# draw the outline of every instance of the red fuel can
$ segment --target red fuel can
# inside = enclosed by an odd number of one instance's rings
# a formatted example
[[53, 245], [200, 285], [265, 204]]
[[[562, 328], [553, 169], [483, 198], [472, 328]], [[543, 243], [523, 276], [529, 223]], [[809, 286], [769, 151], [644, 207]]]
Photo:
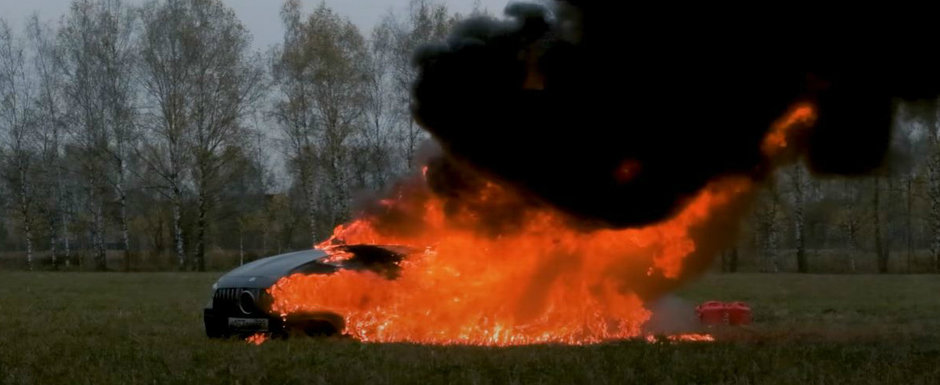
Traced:
[[747, 303], [741, 302], [724, 303], [719, 301], [708, 301], [696, 307], [696, 314], [700, 321], [704, 325], [747, 325], [752, 323], [752, 309]]
[[726, 310], [728, 314], [728, 320], [730, 325], [747, 325], [752, 323], [752, 311], [749, 305], [743, 302], [734, 302], [732, 303], [726, 304]]
[[727, 324], [728, 320], [727, 319], [728, 315], [726, 311], [724, 303], [717, 301], [710, 301], [702, 304], [695, 308], [698, 317], [702, 324], [707, 325], [712, 325]]

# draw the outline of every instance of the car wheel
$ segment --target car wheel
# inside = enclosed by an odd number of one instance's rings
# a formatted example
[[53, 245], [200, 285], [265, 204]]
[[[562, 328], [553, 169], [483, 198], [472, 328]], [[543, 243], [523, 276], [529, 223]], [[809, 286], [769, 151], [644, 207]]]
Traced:
[[331, 313], [316, 313], [292, 317], [288, 322], [287, 326], [291, 333], [313, 337], [328, 337], [340, 335], [344, 328], [344, 321], [341, 316]]
[[303, 324], [301, 329], [303, 333], [310, 337], [328, 337], [337, 335], [341, 332], [331, 322], [322, 320], [311, 320]]

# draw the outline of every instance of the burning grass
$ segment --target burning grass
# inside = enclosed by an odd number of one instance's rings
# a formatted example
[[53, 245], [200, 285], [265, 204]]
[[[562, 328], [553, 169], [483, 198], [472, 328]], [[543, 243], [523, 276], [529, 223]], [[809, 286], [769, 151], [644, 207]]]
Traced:
[[516, 347], [429, 346], [402, 344], [368, 344], [346, 339], [270, 341], [259, 347], [240, 341], [215, 341], [204, 338], [200, 312], [215, 274], [33, 274], [4, 272], [0, 284], [0, 384], [41, 383], [115, 384], [154, 383], [302, 383], [306, 384], [469, 383], [839, 383], [868, 384], [893, 383], [939, 383], [940, 369], [935, 363], [940, 352], [940, 303], [933, 294], [940, 291], [940, 280], [935, 276], [712, 275], [681, 290], [679, 295], [693, 303], [713, 299], [749, 301], [755, 308], [755, 324], [749, 329], [716, 330], [717, 343], [615, 342], [588, 346], [543, 345]]

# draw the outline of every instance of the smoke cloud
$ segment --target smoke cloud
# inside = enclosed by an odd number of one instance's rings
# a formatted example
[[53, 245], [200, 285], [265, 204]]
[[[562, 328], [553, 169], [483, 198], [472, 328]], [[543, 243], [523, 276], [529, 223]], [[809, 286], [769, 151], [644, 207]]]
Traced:
[[[815, 128], [796, 143], [813, 171], [819, 174], [850, 175], [866, 173], [880, 166], [889, 145], [893, 98], [936, 97], [940, 81], [926, 62], [883, 65], [891, 55], [919, 44], [905, 31], [886, 34], [887, 27], [833, 13], [778, 9], [743, 17], [740, 9], [689, 9], [682, 11], [642, 8], [616, 1], [555, 1], [551, 7], [517, 3], [506, 8], [507, 21], [479, 17], [462, 23], [445, 43], [426, 47], [415, 56], [421, 75], [414, 88], [414, 116], [442, 147], [444, 153], [429, 163], [428, 180], [435, 193], [445, 197], [472, 196], [489, 179], [519, 190], [523, 204], [553, 206], [584, 226], [624, 228], [656, 223], [673, 215], [709, 182], [732, 174], [761, 179], [768, 173], [770, 160], [761, 152], [761, 143], [771, 125], [797, 103], [810, 103], [819, 110]], [[509, 225], [515, 209], [485, 213]]]

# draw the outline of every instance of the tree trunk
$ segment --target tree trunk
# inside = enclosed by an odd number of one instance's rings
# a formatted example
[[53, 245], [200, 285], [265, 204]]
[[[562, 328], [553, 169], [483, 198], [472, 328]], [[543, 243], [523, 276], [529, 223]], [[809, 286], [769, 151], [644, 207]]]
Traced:
[[[931, 201], [930, 214], [931, 253], [935, 263], [936, 272], [940, 273], [940, 164], [931, 168], [929, 177], [930, 181], [929, 196]], [[934, 160], [932, 162], [940, 163], [940, 161]]]
[[[306, 168], [312, 166], [306, 165], [300, 165], [306, 169], [301, 171], [302, 184], [307, 204], [307, 217], [312, 244], [316, 244], [321, 241], [318, 236], [317, 225], [317, 220], [316, 199], [312, 173]], [[278, 247], [280, 250], [280, 245]]]
[[[55, 176], [56, 180], [55, 185], [55, 191], [57, 202], [56, 204], [61, 211], [61, 218], [62, 230], [61, 234], [63, 241], [65, 266], [68, 270], [71, 264], [71, 250], [69, 224], [70, 220], [69, 213], [69, 195], [65, 191], [63, 185], [63, 179], [61, 163], [56, 162], [55, 167]], [[55, 148], [59, 148], [57, 144]]]
[[416, 149], [418, 136], [419, 135], [416, 128], [414, 127], [415, 125], [414, 119], [409, 118], [408, 137], [408, 147], [406, 150], [407, 163], [409, 171], [414, 169], [414, 157]]
[[[54, 218], [49, 221], [49, 236], [50, 246], [51, 262], [53, 270], [58, 270], [57, 247], [56, 241], [57, 239], [56, 224]], [[50, 219], [55, 217], [54, 215], [50, 215]]]
[[808, 263], [806, 253], [805, 230], [805, 200], [803, 188], [803, 170], [801, 166], [796, 166], [794, 172], [795, 174], [793, 179], [794, 195], [795, 200], [794, 205], [795, 234], [796, 238], [796, 250], [797, 268], [799, 273], [808, 273]]
[[873, 198], [872, 202], [874, 237], [874, 246], [876, 254], [878, 270], [880, 274], [887, 273], [888, 267], [888, 260], [883, 243], [882, 234], [880, 208], [880, 177], [876, 176], [873, 181]]
[[913, 194], [913, 175], [907, 175], [906, 185], [906, 231], [907, 251], [906, 270], [908, 274], [912, 273], [912, 266], [914, 251], [913, 231], [912, 222]]
[[126, 197], [122, 195], [120, 199], [121, 210], [121, 225], [123, 248], [123, 269], [125, 272], [129, 272], [131, 267], [131, 262], [129, 230], [127, 216]]
[[122, 235], [123, 251], [123, 269], [125, 272], [129, 272], [131, 263], [129, 230], [127, 210], [127, 195], [124, 187], [125, 181], [126, 166], [124, 161], [120, 160], [118, 163], [118, 180], [115, 188], [118, 195], [120, 208], [120, 222]]
[[207, 222], [206, 224], [208, 205], [205, 188], [205, 187], [199, 189], [201, 190], [198, 196], [197, 240], [195, 258], [195, 263], [197, 271], [204, 272], [206, 269], [205, 254], [205, 239]]
[[182, 225], [182, 193], [179, 188], [175, 186], [173, 189], [174, 196], [173, 201], [173, 226], [174, 246], [178, 263], [179, 270], [184, 271], [187, 269], [187, 260], [184, 248], [183, 232]]
[[762, 208], [759, 213], [762, 240], [761, 245], [764, 258], [762, 265], [762, 271], [777, 273], [780, 271], [780, 263], [778, 257], [778, 234], [777, 221], [778, 199], [774, 185], [772, 184], [768, 188], [769, 200], [766, 207]]
[[731, 249], [731, 254], [729, 264], [729, 272], [734, 273], [738, 272], [739, 258], [739, 250], [737, 246]]
[[106, 253], [104, 229], [103, 205], [100, 201], [96, 201], [95, 204], [93, 216], [94, 217], [93, 224], [93, 239], [95, 251], [95, 269], [98, 271], [103, 271], [107, 270]]
[[[935, 272], [940, 273], [940, 139], [938, 136], [935, 117], [929, 121], [928, 127], [931, 131], [928, 138], [931, 148], [928, 160], [928, 183], [927, 194], [930, 201], [929, 222], [929, 227], [931, 238], [931, 256], [933, 259]], [[937, 112], [931, 111], [931, 116]]]
[[737, 245], [722, 254], [722, 267], [724, 272], [731, 273], [736, 273], [738, 269], [738, 260], [739, 258]]
[[[268, 249], [269, 226], [265, 225], [264, 224], [262, 231], [261, 254], [263, 255], [267, 255]], [[265, 219], [265, 222], [267, 222], [267, 219]]]
[[797, 229], [797, 240], [796, 238], [797, 246], [796, 256], [797, 260], [797, 268], [799, 273], [809, 273], [808, 264], [808, 259], [806, 254], [805, 241], [805, 236], [803, 232], [804, 227], [805, 226], [798, 222]]
[[342, 162], [339, 154], [335, 154], [331, 160], [330, 177], [332, 188], [330, 200], [333, 208], [331, 218], [333, 223], [342, 223], [346, 222], [349, 216], [348, 201], [346, 190], [347, 180], [346, 182], [342, 168]]
[[64, 253], [65, 265], [67, 269], [71, 267], [71, 246], [70, 242], [69, 221], [69, 217], [67, 211], [63, 209], [63, 220], [62, 220], [64, 247]]
[[856, 254], [858, 250], [857, 231], [857, 226], [853, 223], [849, 230], [849, 253], [850, 271], [853, 273], [857, 272]]
[[26, 172], [26, 168], [22, 164], [18, 164], [19, 184], [18, 189], [19, 199], [19, 210], [23, 221], [26, 252], [26, 262], [28, 270], [32, 271], [34, 267], [32, 224], [31, 199], [29, 188], [27, 184], [28, 176]]
[[778, 256], [778, 232], [776, 226], [772, 225], [769, 230], [768, 242], [767, 249], [768, 254], [771, 264], [771, 268], [773, 273], [779, 273], [781, 269]]
[[30, 272], [34, 269], [33, 251], [32, 244], [32, 232], [30, 220], [24, 220], [24, 228], [26, 248], [26, 253], [27, 267]]

